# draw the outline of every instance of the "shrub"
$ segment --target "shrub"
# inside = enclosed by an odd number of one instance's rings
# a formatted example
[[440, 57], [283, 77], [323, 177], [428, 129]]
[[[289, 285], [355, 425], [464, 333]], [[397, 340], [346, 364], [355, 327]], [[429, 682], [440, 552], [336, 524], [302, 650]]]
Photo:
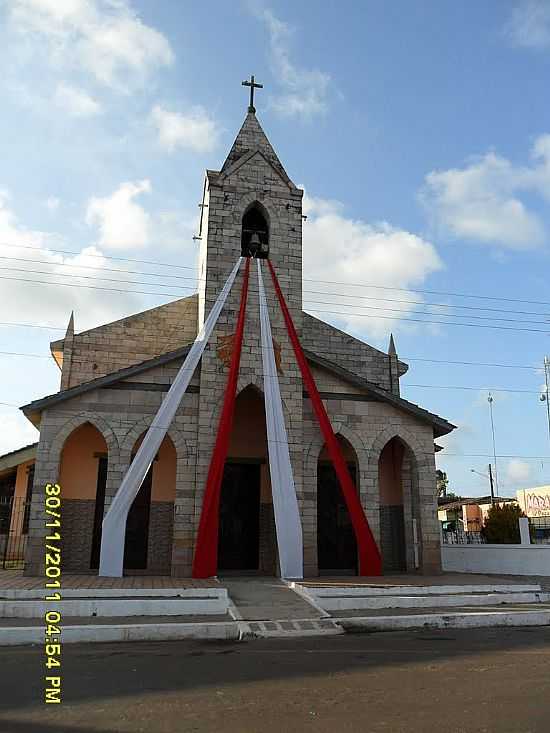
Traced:
[[481, 534], [488, 543], [502, 544], [520, 544], [519, 518], [526, 516], [517, 504], [510, 504], [499, 506], [497, 503], [490, 508], [484, 525], [481, 530]]

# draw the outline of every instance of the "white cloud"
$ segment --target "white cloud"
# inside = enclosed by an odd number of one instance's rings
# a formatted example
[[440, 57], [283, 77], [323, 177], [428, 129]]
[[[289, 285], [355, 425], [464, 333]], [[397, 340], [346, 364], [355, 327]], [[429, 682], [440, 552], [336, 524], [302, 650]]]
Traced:
[[162, 33], [143, 23], [129, 0], [12, 0], [10, 7], [10, 19], [17, 31], [26, 39], [39, 39], [45, 42], [49, 58], [54, 65], [61, 68], [81, 68], [92, 74], [99, 82], [124, 90], [131, 82], [143, 79], [152, 68], [172, 64], [174, 56], [169, 42]]
[[454, 236], [511, 249], [527, 249], [539, 246], [544, 242], [546, 234], [544, 226], [538, 215], [531, 209], [527, 197], [531, 193], [550, 200], [550, 135], [543, 135], [536, 139], [531, 152], [531, 165], [516, 166], [507, 159], [492, 152], [470, 161], [465, 167], [431, 172], [427, 175], [421, 197], [429, 214], [437, 224]]
[[[0, 255], [9, 259], [3, 260], [3, 266], [14, 269], [3, 270], [0, 279], [2, 295], [2, 320], [8, 322], [49, 324], [57, 326], [66, 324], [72, 309], [77, 315], [78, 327], [82, 329], [94, 326], [140, 309], [141, 299], [134, 293], [107, 293], [90, 286], [134, 289], [131, 285], [119, 286], [101, 280], [102, 274], [108, 278], [117, 277], [101, 271], [110, 266], [97, 247], [87, 247], [76, 256], [64, 256], [51, 250], [67, 248], [60, 239], [49, 233], [31, 230], [19, 222], [10, 206], [11, 202], [8, 192], [0, 192]], [[41, 285], [42, 282], [58, 283], [56, 287]], [[84, 264], [94, 268], [82, 270], [76, 266]], [[46, 275], [32, 272], [34, 270], [47, 273]]]
[[327, 98], [331, 79], [328, 74], [316, 69], [310, 70], [298, 67], [291, 59], [290, 42], [293, 30], [288, 24], [278, 19], [270, 9], [262, 8], [253, 10], [257, 16], [265, 25], [268, 31], [270, 40], [270, 61], [275, 78], [283, 90], [281, 94], [271, 99], [271, 105], [275, 111], [284, 116], [293, 117], [300, 117], [307, 119], [327, 111]]
[[39, 437], [39, 433], [25, 417], [18, 411], [0, 405], [0, 419], [2, 426], [0, 433], [0, 455], [33, 443], [38, 441]]
[[516, 5], [512, 11], [510, 18], [505, 27], [505, 33], [513, 45], [537, 50], [550, 48], [550, 5], [547, 0], [527, 0]]
[[[399, 296], [400, 300], [420, 301], [417, 294], [407, 292], [406, 288], [420, 284], [432, 273], [442, 269], [443, 265], [434, 246], [414, 233], [395, 228], [385, 222], [374, 225], [344, 216], [342, 205], [337, 202], [314, 198], [305, 195], [304, 200], [304, 212], [309, 216], [303, 227], [304, 259], [304, 270], [312, 280], [326, 282], [304, 282], [304, 307], [311, 312], [317, 311], [322, 319], [340, 322], [345, 327], [356, 332], [363, 329], [374, 336], [386, 336], [399, 319], [410, 315], [418, 307], [412, 303], [389, 304], [375, 297], [391, 297], [386, 292], [363, 285], [359, 288], [352, 285], [361, 283], [406, 289]], [[327, 311], [342, 312], [364, 312], [362, 316], [333, 315]], [[393, 307], [403, 311], [401, 315], [390, 311]], [[369, 296], [372, 300], [356, 299], [360, 296]], [[323, 290], [323, 296], [314, 293]], [[335, 294], [328, 297], [327, 290]], [[319, 305], [313, 301], [325, 301]], [[326, 305], [329, 299], [332, 305]]]
[[506, 468], [506, 476], [508, 481], [514, 485], [521, 484], [525, 484], [529, 479], [531, 475], [531, 467], [527, 462], [517, 459], [510, 459]]
[[57, 211], [61, 203], [59, 198], [51, 196], [46, 199], [45, 204], [46, 208], [51, 212], [53, 212]]
[[150, 181], [146, 179], [135, 183], [131, 182], [122, 183], [112, 195], [104, 198], [92, 198], [88, 205], [86, 219], [88, 224], [98, 226], [100, 231], [99, 246], [107, 247], [121, 250], [142, 248], [148, 245], [150, 238], [151, 215], [133, 199], [144, 193], [150, 193], [152, 189]]
[[188, 149], [198, 152], [209, 152], [215, 149], [218, 143], [220, 131], [216, 122], [210, 118], [206, 110], [201, 107], [194, 107], [186, 114], [179, 113], [170, 111], [160, 105], [155, 105], [151, 113], [151, 120], [157, 129], [159, 143], [163, 149], [172, 152], [178, 148]]
[[54, 97], [54, 103], [60, 108], [72, 116], [77, 117], [88, 117], [97, 115], [101, 113], [101, 105], [83, 90], [65, 83], [62, 83], [57, 86]]

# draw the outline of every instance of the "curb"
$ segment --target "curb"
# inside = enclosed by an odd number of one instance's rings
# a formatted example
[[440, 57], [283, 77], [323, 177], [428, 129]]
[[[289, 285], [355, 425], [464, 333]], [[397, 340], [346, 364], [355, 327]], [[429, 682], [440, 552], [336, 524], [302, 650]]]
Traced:
[[389, 616], [342, 618], [333, 619], [338, 623], [349, 633], [354, 633], [384, 631], [394, 631], [412, 629], [435, 629], [458, 628], [545, 626], [550, 625], [550, 611], [532, 611], [498, 612], [489, 612], [434, 614], [422, 614], [402, 616]]
[[[234, 622], [204, 622], [196, 623], [129, 624], [125, 625], [92, 625], [68, 626], [62, 627], [61, 643], [131, 642], [136, 641], [159, 641], [193, 639], [230, 640], [238, 641], [240, 636], [238, 624]], [[35, 644], [44, 644], [44, 629], [40, 627], [5, 627], [0, 629], [0, 646], [9, 646]]]

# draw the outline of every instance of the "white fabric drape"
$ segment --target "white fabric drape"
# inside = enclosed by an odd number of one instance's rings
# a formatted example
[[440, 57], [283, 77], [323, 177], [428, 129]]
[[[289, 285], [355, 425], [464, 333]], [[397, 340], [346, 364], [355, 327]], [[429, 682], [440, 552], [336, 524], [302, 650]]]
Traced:
[[128, 512], [144, 480], [176, 413], [231, 289], [243, 258], [240, 257], [222, 289], [211, 311], [161, 405], [117, 492], [103, 521], [99, 576], [122, 577], [123, 571], [124, 547], [126, 524]]
[[258, 259], [257, 264], [258, 276], [263, 378], [269, 461], [276, 530], [281, 574], [283, 578], [303, 579], [303, 544], [302, 529], [289, 452], [288, 442], [274, 352], [270, 321], [260, 263]]

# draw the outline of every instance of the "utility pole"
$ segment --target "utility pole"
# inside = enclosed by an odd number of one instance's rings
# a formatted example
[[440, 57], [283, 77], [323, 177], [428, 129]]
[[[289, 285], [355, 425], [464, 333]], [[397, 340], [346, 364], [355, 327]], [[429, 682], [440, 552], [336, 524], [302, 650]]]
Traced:
[[[494, 475], [495, 483], [498, 493], [498, 478], [497, 463], [496, 450], [495, 431], [494, 427], [493, 406], [494, 399], [491, 393], [489, 393], [488, 398], [490, 409], [490, 413], [492, 436], [493, 449], [494, 467], [495, 471]], [[492, 484], [492, 478], [491, 481]]]
[[550, 387], [549, 389], [550, 381], [550, 358], [547, 356], [545, 356], [544, 361], [545, 385], [545, 393], [544, 398], [546, 402], [547, 414], [548, 425], [549, 441], [550, 439]]
[[492, 465], [489, 463], [488, 467], [490, 484], [491, 502], [492, 505], [496, 504], [495, 503], [495, 496], [493, 478], [492, 469]]

